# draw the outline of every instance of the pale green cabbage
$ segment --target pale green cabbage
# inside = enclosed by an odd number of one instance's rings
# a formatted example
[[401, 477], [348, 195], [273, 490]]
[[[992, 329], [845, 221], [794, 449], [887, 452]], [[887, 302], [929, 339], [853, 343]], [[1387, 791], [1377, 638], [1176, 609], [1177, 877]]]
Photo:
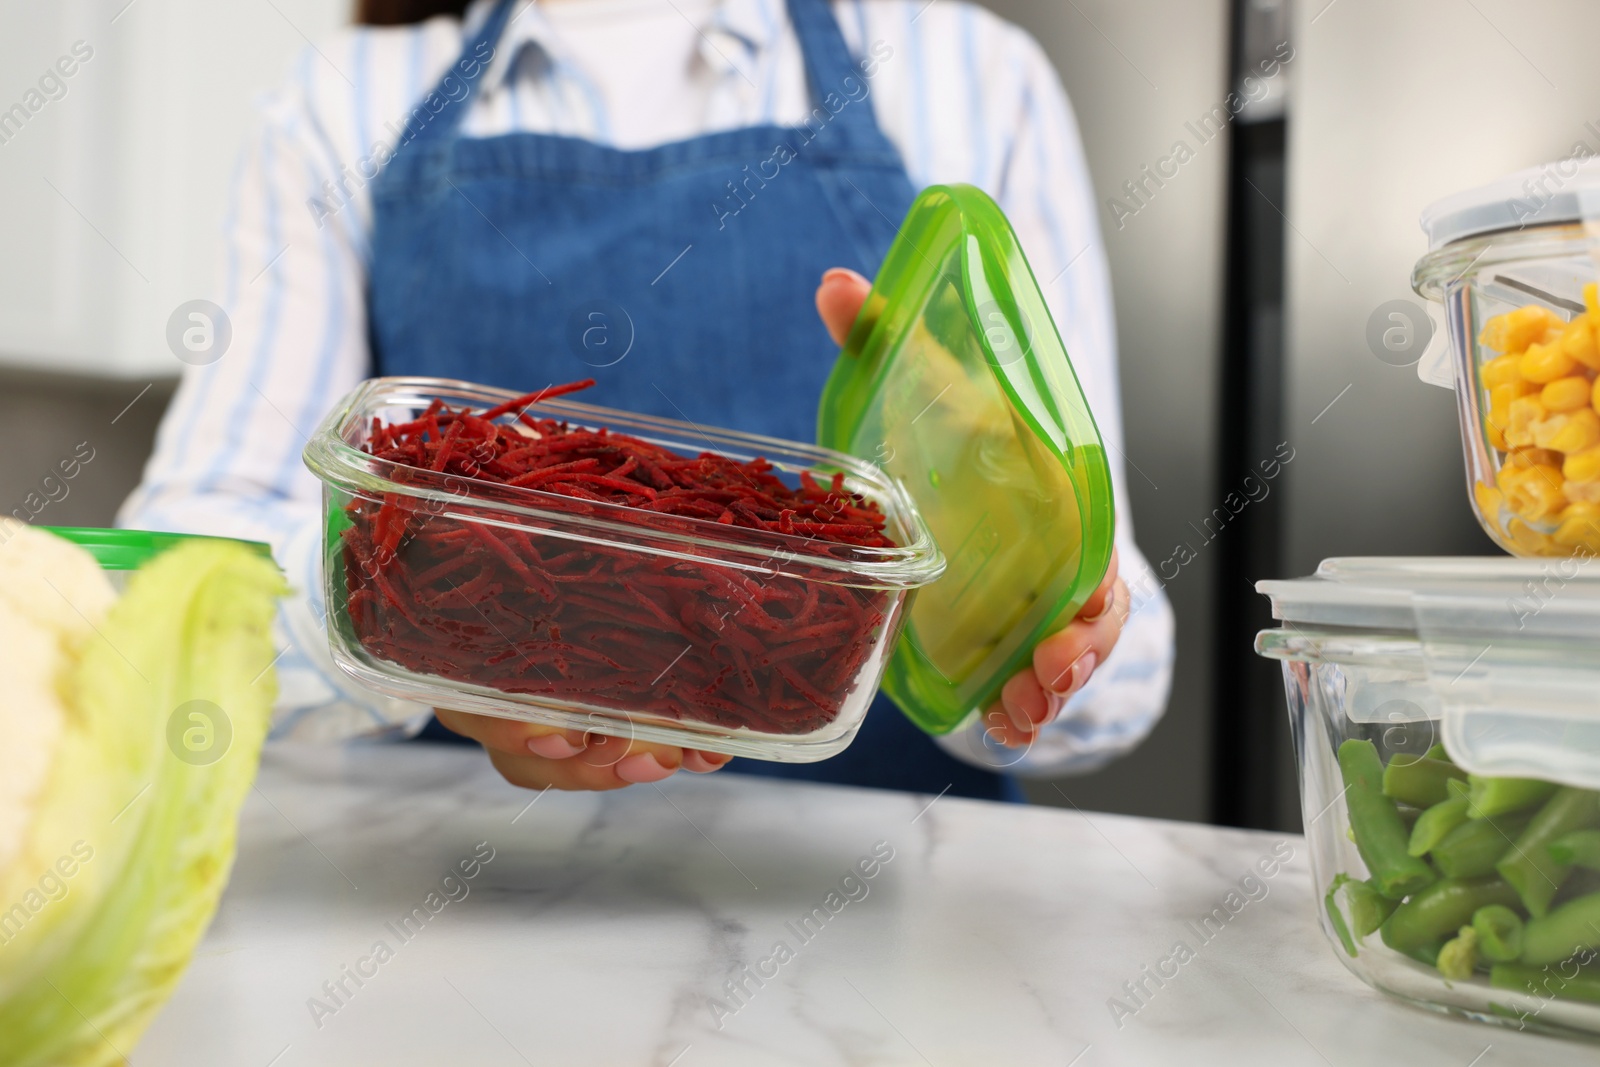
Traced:
[[[284, 581], [273, 563], [240, 544], [196, 540], [167, 551], [133, 575], [123, 595], [97, 620], [84, 610], [85, 636], [61, 636], [63, 655], [57, 690], [60, 723], [46, 779], [26, 809], [25, 837], [0, 869], [0, 1067], [93, 1067], [121, 1064], [172, 991], [213, 914], [233, 861], [239, 808], [251, 787], [276, 691], [270, 625]], [[222, 756], [206, 763], [204, 718], [189, 720], [184, 708], [220, 708], [232, 735]], [[0, 547], [0, 557], [20, 550], [15, 539]], [[47, 721], [54, 709], [41, 709], [30, 721]], [[201, 730], [185, 749], [182, 731]], [[87, 595], [55, 589], [66, 600]], [[0, 701], [11, 698], [0, 678]]]

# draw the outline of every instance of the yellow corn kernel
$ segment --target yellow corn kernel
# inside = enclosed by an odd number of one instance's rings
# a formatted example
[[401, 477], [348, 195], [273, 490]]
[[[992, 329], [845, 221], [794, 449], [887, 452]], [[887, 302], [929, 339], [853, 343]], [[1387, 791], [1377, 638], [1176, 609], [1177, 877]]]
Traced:
[[1562, 463], [1562, 469], [1565, 479], [1570, 482], [1588, 482], [1600, 480], [1600, 447], [1594, 447], [1569, 454]]
[[1594, 282], [1589, 282], [1584, 285], [1582, 289], [1583, 298], [1591, 324], [1600, 327], [1600, 287]]
[[1589, 379], [1581, 375], [1575, 375], [1558, 379], [1545, 385], [1540, 393], [1540, 402], [1549, 412], [1567, 412], [1589, 407], [1592, 390], [1592, 385]]
[[1600, 481], [1588, 481], [1584, 482], [1568, 481], [1563, 483], [1562, 492], [1573, 503], [1600, 504]]
[[1516, 449], [1506, 453], [1505, 464], [1514, 469], [1523, 471], [1541, 466], [1560, 466], [1563, 458], [1559, 453], [1546, 449], [1528, 447]]
[[1536, 468], [1555, 467], [1559, 468], [1564, 460], [1561, 454], [1550, 450], [1535, 448], [1518, 448], [1507, 451], [1502, 466], [1496, 477], [1497, 485], [1503, 493], [1509, 493], [1510, 487], [1516, 479]]
[[1512, 400], [1508, 407], [1506, 420], [1503, 427], [1505, 440], [1512, 448], [1524, 448], [1535, 445], [1532, 430], [1533, 425], [1545, 419], [1548, 414], [1537, 396], [1524, 396]]
[[1503, 495], [1508, 495], [1517, 480], [1536, 467], [1548, 466], [1559, 467], [1563, 459], [1560, 454], [1552, 451], [1533, 448], [1519, 448], [1508, 451], [1501, 466], [1496, 474], [1496, 486]]
[[1593, 553], [1600, 550], [1600, 504], [1585, 502], [1571, 503], [1559, 514], [1557, 528], [1551, 536], [1553, 543], [1568, 548], [1584, 548]]
[[1600, 442], [1600, 416], [1592, 408], [1586, 407], [1578, 411], [1552, 415], [1531, 425], [1534, 442], [1539, 447], [1567, 453], [1585, 450]]
[[[1509, 416], [1509, 409], [1512, 401], [1525, 396], [1538, 396], [1543, 406], [1542, 390], [1539, 385], [1519, 379], [1518, 380], [1494, 386], [1489, 391], [1491, 410], [1500, 412], [1501, 421], [1505, 421]], [[1586, 393], [1590, 390], [1588, 380], [1583, 380]], [[1564, 382], [1569, 379], [1557, 379]]]
[[1517, 552], [1525, 556], [1563, 556], [1567, 553], [1554, 543], [1549, 536], [1534, 529], [1521, 520], [1513, 518], [1506, 526], [1508, 536]]
[[1541, 306], [1529, 305], [1489, 319], [1480, 334], [1479, 343], [1486, 348], [1508, 355], [1522, 353], [1531, 344], [1544, 338], [1550, 330], [1563, 328], [1566, 324], [1553, 312]]
[[1526, 380], [1544, 384], [1572, 374], [1578, 363], [1558, 346], [1535, 342], [1519, 357], [1518, 368], [1520, 374]]
[[1517, 382], [1521, 380], [1518, 370], [1518, 357], [1514, 355], [1503, 355], [1489, 361], [1482, 366], [1481, 373], [1482, 383], [1487, 390], [1501, 385]]
[[1559, 468], [1552, 466], [1539, 466], [1527, 470], [1515, 477], [1506, 493], [1506, 504], [1513, 512], [1529, 522], [1543, 521], [1560, 512], [1568, 503], [1562, 488], [1563, 480]]
[[1489, 407], [1484, 416], [1486, 435], [1491, 446], [1498, 450], [1505, 450], [1508, 446], [1504, 432], [1510, 421], [1510, 405], [1513, 400], [1539, 392], [1539, 387], [1533, 383], [1523, 381], [1519, 377], [1514, 380], [1493, 386], [1489, 391]]
[[1473, 486], [1473, 495], [1480, 514], [1489, 522], [1498, 526], [1500, 513], [1504, 500], [1504, 494], [1498, 489], [1480, 481]]
[[1552, 542], [1574, 554], [1592, 556], [1600, 552], [1600, 527], [1591, 519], [1574, 519], [1562, 521], [1550, 538]]
[[1562, 333], [1559, 345], [1562, 352], [1579, 363], [1591, 369], [1600, 369], [1600, 348], [1597, 344], [1591, 318], [1586, 312], [1578, 316], [1567, 325]]

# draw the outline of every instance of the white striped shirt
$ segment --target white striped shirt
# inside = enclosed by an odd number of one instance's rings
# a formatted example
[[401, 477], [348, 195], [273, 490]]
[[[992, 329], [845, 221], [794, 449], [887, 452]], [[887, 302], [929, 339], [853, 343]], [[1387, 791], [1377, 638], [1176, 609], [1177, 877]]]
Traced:
[[[364, 299], [371, 219], [370, 178], [396, 141], [405, 117], [463, 49], [462, 23], [437, 17], [414, 27], [348, 29], [303, 50], [286, 85], [260, 99], [258, 123], [241, 157], [228, 206], [221, 303], [233, 325], [232, 347], [214, 364], [189, 368], [163, 425], [144, 482], [119, 514], [123, 525], [225, 534], [270, 542], [299, 591], [283, 611], [278, 735], [331, 738], [406, 726], [424, 709], [366, 692], [332, 666], [322, 632], [319, 572], [319, 486], [299, 460], [304, 441], [330, 406], [370, 372]], [[878, 121], [905, 161], [913, 186], [965, 181], [989, 191], [1008, 215], [1035, 269], [1108, 447], [1118, 501], [1127, 501], [1108, 268], [1075, 119], [1052, 67], [1029, 35], [975, 6], [947, 0], [834, 0], [833, 9], [851, 53], [883, 55], [870, 95]], [[526, 8], [508, 25], [462, 129], [469, 137], [520, 131], [556, 133], [632, 148], [757, 123], [798, 124], [810, 109], [802, 55], [781, 0], [701, 0], [700, 6], [663, 0], [549, 0]], [[1126, 507], [1121, 507], [1118, 534], [1122, 572], [1136, 592], [1134, 613], [1115, 652], [1012, 770], [1044, 774], [1089, 769], [1137, 744], [1165, 708], [1173, 657], [1171, 609], [1135, 545]], [[634, 21], [668, 10], [691, 32], [641, 36]], [[944, 740], [956, 755], [993, 765], [969, 734]], [[678, 81], [646, 83], [629, 76], [642, 66], [678, 72]], [[488, 14], [490, 0], [476, 0], [465, 19], [469, 32]], [[673, 39], [688, 53], [663, 66]]]

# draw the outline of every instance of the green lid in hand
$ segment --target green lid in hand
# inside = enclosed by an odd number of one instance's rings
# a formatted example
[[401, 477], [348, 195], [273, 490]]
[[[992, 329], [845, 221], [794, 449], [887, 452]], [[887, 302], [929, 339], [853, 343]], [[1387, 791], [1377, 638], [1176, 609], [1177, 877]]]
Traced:
[[995, 700], [1004, 682], [1029, 662], [1035, 644], [1069, 620], [1099, 585], [1113, 546], [1114, 512], [1110, 474], [1099, 433], [1043, 298], [1009, 224], [995, 202], [973, 186], [930, 186], [914, 203], [826, 385], [819, 413], [818, 444], [872, 460], [905, 484], [949, 562], [944, 576], [915, 594], [906, 628], [882, 687], [912, 720], [929, 733], [947, 733]]

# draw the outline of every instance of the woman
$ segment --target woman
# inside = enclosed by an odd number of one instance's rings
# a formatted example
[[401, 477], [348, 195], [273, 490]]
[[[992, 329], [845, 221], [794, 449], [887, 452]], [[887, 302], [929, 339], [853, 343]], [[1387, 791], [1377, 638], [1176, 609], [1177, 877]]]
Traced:
[[[144, 483], [120, 516], [126, 525], [210, 531], [269, 541], [304, 593], [284, 608], [280, 737], [414, 731], [428, 710], [366, 693], [331, 667], [321, 630], [317, 574], [318, 488], [298, 459], [304, 439], [337, 397], [370, 374], [433, 374], [523, 389], [592, 374], [597, 404], [809, 440], [822, 382], [917, 186], [963, 180], [987, 189], [1010, 215], [1042, 279], [1112, 455], [1122, 455], [1106, 264], [1074, 123], [1053, 72], [1029, 37], [977, 8], [944, 0], [477, 0], [471, 3], [365, 0], [361, 27], [303, 53], [289, 85], [263, 102], [260, 129], [244, 155], [229, 212], [225, 307], [236, 342], [216, 363], [191, 368], [165, 421]], [[818, 765], [741, 765], [752, 772], [994, 798], [1016, 794], [998, 768], [1045, 774], [1091, 769], [1135, 744], [1161, 714], [1170, 675], [1171, 616], [1158, 585], [1135, 604], [1114, 570], [1076, 619], [1043, 643], [980, 723], [935, 743], [881, 699], [848, 752]], [[506, 778], [529, 787], [603, 789], [721, 767], [726, 757], [441, 711], [443, 724], [483, 743]], [[1122, 507], [1118, 543], [1123, 574], [1147, 574]], [[775, 156], [805, 123], [804, 148]]]

